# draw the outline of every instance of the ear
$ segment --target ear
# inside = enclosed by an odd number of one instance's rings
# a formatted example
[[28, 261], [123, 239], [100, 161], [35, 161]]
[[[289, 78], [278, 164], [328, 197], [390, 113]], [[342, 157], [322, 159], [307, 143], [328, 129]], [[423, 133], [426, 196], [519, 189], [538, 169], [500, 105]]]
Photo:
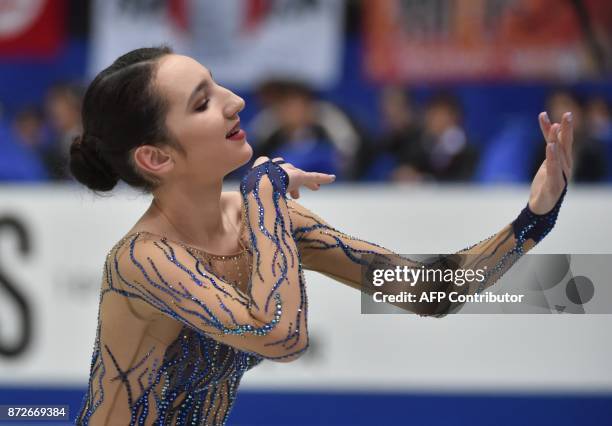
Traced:
[[162, 148], [151, 145], [144, 145], [137, 148], [134, 153], [134, 160], [136, 165], [143, 172], [157, 176], [164, 174], [172, 170], [174, 164], [174, 160], [171, 154]]

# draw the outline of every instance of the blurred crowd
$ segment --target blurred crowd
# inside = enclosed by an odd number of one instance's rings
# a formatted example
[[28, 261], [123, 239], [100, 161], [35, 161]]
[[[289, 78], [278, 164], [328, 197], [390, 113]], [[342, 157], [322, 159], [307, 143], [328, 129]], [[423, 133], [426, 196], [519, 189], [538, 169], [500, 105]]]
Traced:
[[[391, 86], [380, 89], [377, 121], [382, 125], [376, 135], [336, 105], [325, 100], [304, 84], [291, 81], [270, 81], [260, 86], [256, 92], [258, 110], [245, 128], [256, 155], [281, 156], [298, 167], [307, 170], [336, 174], [340, 180], [350, 181], [443, 182], [478, 182], [529, 181], [544, 159], [544, 143], [525, 139], [534, 138], [538, 134], [521, 129], [521, 121], [500, 123], [498, 137], [476, 144], [464, 125], [464, 110], [458, 97], [450, 92], [439, 92], [417, 105], [406, 88]], [[37, 182], [70, 180], [67, 155], [71, 141], [80, 131], [80, 111], [83, 87], [73, 83], [60, 83], [51, 87], [46, 94], [44, 105], [26, 105], [9, 120], [0, 119], [0, 180]], [[549, 112], [551, 120], [559, 122], [562, 112], [573, 112], [575, 131], [575, 180], [579, 182], [612, 182], [612, 118], [609, 104], [601, 97], [582, 98], [566, 89], [558, 89], [550, 92], [542, 109]], [[239, 178], [243, 169], [232, 174], [229, 178]]]
[[66, 83], [58, 83], [50, 88], [46, 95], [44, 105], [27, 105], [20, 109], [8, 123], [0, 116], [0, 181], [24, 181], [33, 182], [58, 181], [71, 179], [68, 167], [68, 155], [70, 144], [75, 136], [81, 132], [81, 103], [83, 92], [81, 85]]
[[[593, 182], [610, 181], [612, 169], [612, 123], [609, 104], [602, 97], [593, 97], [583, 101], [569, 91], [559, 90], [554, 92], [549, 96], [546, 107], [553, 122], [560, 122], [562, 114], [566, 111], [572, 111], [573, 115], [574, 135], [574, 180], [581, 182]], [[535, 156], [531, 171], [535, 173], [544, 159], [545, 154], [543, 145], [541, 145]]]

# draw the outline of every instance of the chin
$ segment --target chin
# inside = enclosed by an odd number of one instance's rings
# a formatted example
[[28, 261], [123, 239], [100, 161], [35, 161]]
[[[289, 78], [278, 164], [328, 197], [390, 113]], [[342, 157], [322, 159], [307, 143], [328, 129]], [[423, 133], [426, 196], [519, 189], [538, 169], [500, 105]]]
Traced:
[[253, 149], [249, 143], [245, 141], [241, 148], [237, 153], [233, 154], [235, 156], [235, 160], [232, 165], [233, 166], [231, 172], [245, 165], [252, 159], [253, 155]]
[[247, 163], [252, 159], [254, 151], [253, 150], [252, 146], [246, 141], [245, 142], [242, 152], [244, 155], [243, 162], [239, 165], [241, 166]]

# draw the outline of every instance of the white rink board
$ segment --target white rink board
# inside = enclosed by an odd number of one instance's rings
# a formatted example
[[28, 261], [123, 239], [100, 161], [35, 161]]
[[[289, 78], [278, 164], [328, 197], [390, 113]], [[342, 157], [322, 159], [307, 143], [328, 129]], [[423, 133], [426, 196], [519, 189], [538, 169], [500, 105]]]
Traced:
[[[311, 350], [299, 360], [289, 364], [266, 362], [244, 376], [244, 388], [286, 388], [438, 391], [471, 390], [537, 392], [612, 391], [611, 315], [470, 315], [451, 315], [442, 319], [424, 318], [411, 315], [361, 315], [359, 293], [316, 273], [307, 272]], [[0, 186], [0, 217], [13, 216], [24, 224], [31, 238], [32, 249], [26, 256], [19, 253], [15, 236], [6, 229], [0, 229], [0, 271], [12, 280], [33, 307], [33, 342], [17, 359], [0, 358], [0, 384], [22, 384], [85, 385], [94, 341], [100, 282], [105, 254], [148, 206], [149, 197], [121, 191], [110, 197], [98, 197], [75, 186]], [[457, 251], [494, 233], [513, 220], [527, 202], [528, 187], [410, 186], [344, 186], [339, 184], [315, 193], [304, 193], [300, 202], [342, 231], [382, 245], [401, 253], [443, 253]], [[571, 187], [568, 193], [556, 227], [533, 253], [612, 253], [612, 188]], [[18, 316], [14, 301], [0, 282], [0, 340], [10, 342], [18, 333]]]

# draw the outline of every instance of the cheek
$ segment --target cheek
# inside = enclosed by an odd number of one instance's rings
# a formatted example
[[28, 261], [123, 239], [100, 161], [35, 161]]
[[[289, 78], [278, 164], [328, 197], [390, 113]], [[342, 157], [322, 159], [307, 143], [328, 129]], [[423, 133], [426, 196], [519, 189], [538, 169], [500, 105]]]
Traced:
[[195, 114], [186, 120], [184, 128], [182, 129], [184, 136], [190, 140], [194, 140], [202, 142], [216, 138], [214, 120], [207, 119], [203, 115]]
[[187, 118], [177, 125], [175, 124], [173, 133], [180, 143], [188, 151], [198, 152], [210, 148], [219, 143], [220, 133], [218, 126], [211, 120], [197, 114]]

